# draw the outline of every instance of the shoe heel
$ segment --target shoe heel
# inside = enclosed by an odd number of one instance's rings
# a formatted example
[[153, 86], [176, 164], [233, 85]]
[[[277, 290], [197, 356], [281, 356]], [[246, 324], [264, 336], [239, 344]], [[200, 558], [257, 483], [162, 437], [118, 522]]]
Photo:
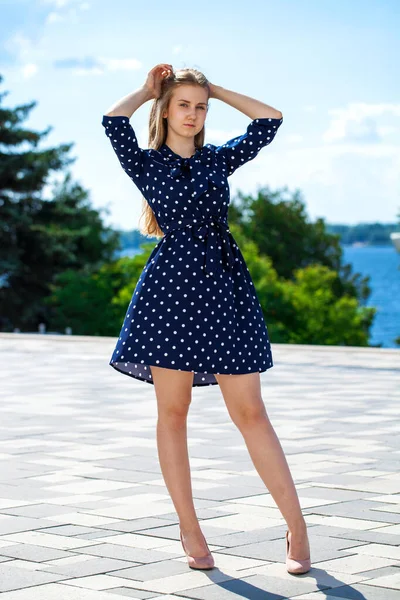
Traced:
[[288, 558], [289, 552], [289, 545], [288, 532], [287, 530], [285, 535], [286, 539], [286, 567], [288, 572], [292, 574], [302, 574], [308, 572], [311, 568], [311, 562], [310, 557], [303, 560], [299, 560]]
[[[206, 556], [202, 557], [196, 557], [189, 555], [186, 549], [184, 544], [181, 529], [180, 531], [180, 538], [183, 549], [187, 557], [189, 567], [193, 569], [208, 570], [212, 569], [215, 566], [213, 557], [210, 551]], [[208, 547], [207, 543], [205, 542]]]

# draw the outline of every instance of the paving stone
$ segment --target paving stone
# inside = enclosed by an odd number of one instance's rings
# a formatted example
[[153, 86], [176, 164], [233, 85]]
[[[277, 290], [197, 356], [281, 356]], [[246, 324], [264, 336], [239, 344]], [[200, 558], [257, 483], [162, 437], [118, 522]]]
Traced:
[[[335, 598], [354, 600], [399, 600], [399, 594], [398, 590], [385, 587], [385, 588], [359, 583], [361, 584], [354, 584], [350, 586], [345, 586], [326, 591], [327, 599], [331, 600], [331, 595]], [[291, 596], [298, 600], [302, 598], [308, 600], [308, 596]]]
[[397, 566], [388, 566], [380, 568], [373, 569], [368, 571], [363, 571], [357, 574], [360, 575], [365, 575], [367, 579], [371, 579], [383, 577], [389, 575], [398, 574], [400, 571], [400, 563], [397, 563]]
[[[14, 516], [4, 515], [5, 518], [0, 518], [0, 536], [17, 533], [23, 532], [27, 532], [33, 530], [40, 530], [41, 528], [45, 528], [52, 525], [57, 525], [58, 523], [54, 521], [37, 519], [25, 517], [20, 517]], [[22, 496], [24, 492], [22, 490], [20, 495]]]
[[113, 576], [120, 577], [142, 581], [153, 579], [157, 579], [183, 573], [187, 573], [188, 569], [187, 562], [181, 562], [169, 559], [169, 560], [160, 561], [144, 565], [136, 566], [113, 572]]
[[[397, 573], [395, 572], [383, 576], [379, 576], [375, 577], [371, 583], [371, 585], [375, 587], [378, 586], [384, 588], [396, 589], [400, 591], [400, 568], [397, 568]], [[365, 584], [367, 585], [370, 583], [366, 580]], [[400, 562], [398, 566], [400, 567]]]
[[57, 565], [49, 563], [47, 566], [42, 565], [42, 570], [46, 572], [56, 573], [65, 576], [65, 578], [76, 578], [99, 574], [105, 574], [132, 566], [129, 562], [125, 561], [107, 558], [93, 558], [91, 559], [76, 563], [64, 565]]
[[[140, 535], [147, 535], [155, 537], [170, 539], [179, 539], [179, 524], [174, 524], [172, 525], [165, 525], [159, 528], [154, 528], [140, 531]], [[208, 524], [207, 520], [201, 521], [201, 528], [204, 535], [214, 543], [214, 538], [221, 537], [221, 534], [225, 534], [234, 533], [231, 529], [226, 529], [216, 528]], [[210, 519], [212, 518], [210, 515]]]
[[[147, 517], [145, 518], [141, 518], [129, 520], [125, 520], [115, 523], [102, 525], [100, 529], [105, 530], [111, 530], [119, 532], [130, 532], [128, 533], [138, 532], [143, 530], [147, 530], [170, 525], [162, 518]], [[176, 515], [175, 516], [178, 523]]]
[[314, 591], [319, 588], [317, 582], [301, 580], [301, 576], [295, 576], [292, 581], [271, 577], [267, 577], [259, 575], [255, 575], [250, 577], [245, 577], [241, 579], [233, 579], [216, 584], [184, 590], [190, 598], [201, 600], [236, 600], [239, 598], [248, 598], [252, 600], [279, 600], [290, 597], [290, 594], [299, 594]]
[[74, 588], [71, 586], [60, 583], [55, 584], [39, 585], [6, 593], [2, 596], [2, 600], [121, 600], [121, 596], [110, 592], [103, 592], [95, 590], [85, 590], [81, 588]]
[[[79, 536], [88, 535], [94, 533], [109, 535], [109, 532], [102, 529], [83, 526], [75, 525], [57, 525], [59, 526], [46, 528], [39, 530], [43, 533], [47, 533], [57, 535], [76, 537]], [[107, 527], [107, 524], [104, 526]]]
[[33, 571], [19, 568], [7, 563], [0, 563], [0, 592], [5, 592], [24, 588], [31, 587], [45, 583], [53, 582], [65, 579], [62, 575], [57, 575], [53, 573], [48, 573], [41, 571]]
[[[314, 525], [312, 528], [313, 535], [318, 536], [327, 536], [333, 538], [345, 539], [363, 542], [373, 542], [396, 546], [400, 545], [400, 535], [390, 534], [374, 530], [361, 531], [359, 530], [353, 530], [347, 531], [342, 528], [332, 526], [318, 525]], [[311, 531], [310, 527], [309, 531]]]
[[80, 540], [73, 537], [70, 538], [66, 536], [56, 536], [49, 534], [42, 533], [39, 531], [29, 531], [2, 536], [1, 540], [9, 542], [9, 546], [12, 543], [22, 543], [35, 545], [62, 550], [67, 550], [76, 549], [89, 546], [90, 545], [96, 545], [97, 542], [92, 540]]
[[[268, 414], [285, 451], [308, 527], [313, 567], [310, 573], [292, 577], [285, 569], [285, 521], [254, 467], [243, 438], [229, 418], [219, 387], [194, 389], [188, 420], [188, 439], [194, 501], [200, 523], [216, 561], [217, 568], [205, 573], [190, 570], [179, 540], [179, 520], [165, 486], [157, 455], [156, 431], [157, 409], [153, 388], [111, 372], [106, 360], [115, 344], [115, 338], [21, 334], [0, 334], [0, 351], [8, 371], [0, 376], [3, 427], [0, 432], [0, 567], [6, 575], [1, 580], [6, 587], [1, 600], [111, 600], [124, 597], [161, 599], [232, 598], [316, 598], [357, 598], [393, 600], [399, 598], [400, 540], [400, 480], [398, 476], [400, 375], [400, 350], [275, 344], [275, 369], [260, 377]], [[24, 373], [17, 365], [24, 360]]]
[[355, 554], [341, 558], [340, 557], [333, 560], [322, 561], [318, 561], [318, 568], [327, 570], [328, 571], [332, 570], [336, 572], [350, 573], [354, 574], [361, 573], [368, 574], [368, 571], [385, 567], [387, 567], [393, 564], [393, 560], [386, 558], [382, 558], [375, 556], [367, 556], [360, 554]]
[[[77, 577], [63, 582], [64, 585], [69, 585], [73, 587], [103, 591], [112, 591], [119, 587], [124, 587], [132, 589], [136, 589], [134, 587], [128, 579], [123, 577], [114, 576], [114, 573], [108, 575], [104, 574], [100, 574], [89, 576]], [[135, 590], [136, 592], [141, 591], [139, 592], [147, 594], [149, 593], [142, 590]]]
[[42, 504], [33, 504], [20, 507], [4, 508], [0, 510], [0, 513], [9, 515], [22, 516], [33, 518], [37, 518], [53, 516], [62, 514], [66, 510], [62, 507], [44, 503]]
[[168, 559], [171, 559], [171, 554], [156, 549], [152, 550], [108, 543], [102, 543], [88, 548], [74, 549], [74, 552], [92, 555], [96, 556], [112, 558], [134, 562], [138, 564], [146, 564]]
[[0, 548], [0, 553], [3, 557], [7, 557], [26, 560], [36, 562], [44, 562], [62, 558], [71, 557], [71, 553], [60, 550], [27, 544], [16, 544], [8, 546]]
[[170, 600], [174, 599], [187, 600], [191, 599], [181, 596], [175, 596], [169, 595], [155, 596], [153, 592], [147, 592], [143, 590], [137, 590], [125, 587], [117, 587], [115, 588], [110, 588], [109, 591], [113, 594], [119, 595], [123, 597], [142, 599], [148, 599], [157, 600], [157, 598], [160, 600]]

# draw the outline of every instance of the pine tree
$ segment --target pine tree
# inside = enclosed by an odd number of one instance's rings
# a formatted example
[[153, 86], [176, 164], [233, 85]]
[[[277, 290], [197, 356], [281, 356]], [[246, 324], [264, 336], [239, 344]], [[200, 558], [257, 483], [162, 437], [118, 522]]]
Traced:
[[[37, 331], [39, 323], [51, 324], [52, 308], [43, 301], [51, 294], [51, 285], [56, 275], [67, 269], [85, 270], [89, 273], [97, 269], [103, 262], [111, 260], [120, 246], [118, 233], [104, 226], [100, 212], [107, 209], [96, 210], [91, 206], [88, 191], [72, 181], [71, 173], [64, 169], [76, 160], [68, 156], [74, 144], [70, 143], [41, 150], [37, 147], [53, 128], [49, 126], [45, 131], [39, 132], [22, 127], [37, 102], [33, 102], [12, 108], [3, 108], [2, 103], [7, 91], [0, 94], [0, 331], [13, 331], [16, 327], [22, 331]], [[65, 178], [50, 191], [50, 199], [44, 198], [44, 189], [51, 174], [60, 172]], [[22, 144], [27, 145], [27, 149], [21, 149]], [[0, 84], [4, 80], [0, 74]]]

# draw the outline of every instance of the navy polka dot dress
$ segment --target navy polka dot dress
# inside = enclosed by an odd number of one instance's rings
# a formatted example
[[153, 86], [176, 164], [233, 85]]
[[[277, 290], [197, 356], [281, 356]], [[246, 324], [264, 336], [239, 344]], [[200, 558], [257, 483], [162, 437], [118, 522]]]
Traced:
[[230, 198], [228, 179], [240, 166], [255, 158], [260, 150], [272, 142], [283, 119], [259, 118], [250, 122], [245, 133], [219, 146], [208, 144], [199, 149], [188, 159], [175, 154], [165, 143], [159, 150], [140, 148], [128, 117], [103, 115], [102, 124], [122, 167], [149, 203], [164, 234], [151, 253], [136, 284], [109, 364], [118, 371], [144, 382], [153, 383], [151, 365], [194, 373], [192, 386], [217, 385], [215, 374], [240, 374], [265, 371], [273, 366], [269, 337], [253, 282], [241, 252], [228, 228], [227, 215]]

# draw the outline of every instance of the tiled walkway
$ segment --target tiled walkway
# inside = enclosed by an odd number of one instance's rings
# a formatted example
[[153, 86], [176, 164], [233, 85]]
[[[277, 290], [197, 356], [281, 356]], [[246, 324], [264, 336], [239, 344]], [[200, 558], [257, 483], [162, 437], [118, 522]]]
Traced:
[[308, 527], [313, 569], [302, 576], [289, 575], [285, 568], [285, 521], [255, 470], [241, 436], [229, 418], [219, 387], [194, 388], [188, 421], [188, 435], [195, 503], [201, 526], [215, 559], [216, 568], [207, 572], [189, 570], [179, 539], [177, 516], [163, 480], [158, 461], [156, 441], [156, 404], [154, 387], [116, 372], [108, 364], [116, 339], [49, 335], [0, 334], [1, 370], [0, 493], [0, 600], [115, 600], [125, 598], [231, 600], [334, 599], [400, 600], [400, 350], [289, 345], [272, 344], [275, 367], [262, 375], [263, 396], [267, 411], [288, 459]]

